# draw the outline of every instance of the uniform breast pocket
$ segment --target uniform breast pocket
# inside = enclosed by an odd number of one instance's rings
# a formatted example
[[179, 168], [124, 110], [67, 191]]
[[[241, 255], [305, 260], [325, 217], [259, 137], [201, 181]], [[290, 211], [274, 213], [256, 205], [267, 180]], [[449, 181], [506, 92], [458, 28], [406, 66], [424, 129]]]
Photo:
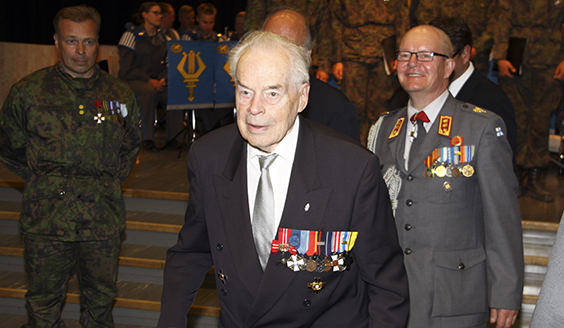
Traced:
[[65, 145], [65, 135], [69, 125], [71, 124], [72, 119], [69, 113], [61, 107], [53, 106], [39, 106], [36, 112], [38, 115], [34, 115], [29, 118], [29, 128], [35, 134], [30, 140], [30, 149], [34, 154], [39, 162], [59, 162], [64, 155]]
[[447, 204], [465, 202], [468, 179], [464, 177], [453, 178], [444, 176], [446, 177], [435, 177], [427, 179], [425, 186], [425, 194], [430, 196], [425, 198], [429, 203], [436, 204]]

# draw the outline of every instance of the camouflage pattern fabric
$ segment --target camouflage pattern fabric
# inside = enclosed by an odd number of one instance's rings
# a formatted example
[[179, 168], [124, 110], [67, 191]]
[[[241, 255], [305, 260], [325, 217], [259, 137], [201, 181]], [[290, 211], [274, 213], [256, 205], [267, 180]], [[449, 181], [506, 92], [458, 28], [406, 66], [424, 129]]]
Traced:
[[[19, 228], [23, 234], [41, 236], [62, 241], [82, 241], [103, 240], [120, 234], [125, 229], [125, 209], [120, 183], [128, 176], [138, 153], [141, 140], [139, 125], [139, 115], [134, 95], [128, 87], [107, 73], [97, 69], [92, 77], [87, 79], [74, 79], [62, 70], [60, 63], [27, 76], [13, 86], [0, 112], [0, 158], [10, 170], [22, 177], [26, 182], [23, 197]], [[123, 105], [120, 114], [111, 109], [116, 101]]]
[[61, 308], [67, 289], [67, 283], [72, 271], [76, 267], [81, 293], [81, 306], [80, 323], [82, 327], [114, 327], [111, 309], [112, 302], [117, 293], [116, 285], [118, 256], [121, 243], [119, 236], [107, 240], [83, 242], [66, 242], [28, 236], [24, 237], [25, 256], [25, 268], [28, 278], [29, 289], [25, 296], [29, 322], [22, 328], [66, 327], [61, 317]]
[[351, 61], [344, 61], [343, 77], [340, 90], [342, 90], [351, 102], [355, 105], [361, 138], [361, 142], [365, 145], [370, 127], [383, 112], [387, 111], [387, 106], [388, 102], [392, 97], [395, 89], [400, 87], [394, 76], [388, 76], [383, 68], [384, 62], [374, 63], [370, 64]]
[[553, 78], [557, 66], [564, 58], [564, 42], [561, 28], [564, 21], [564, 1], [499, 0], [500, 9], [495, 28], [495, 38], [494, 55], [496, 60], [506, 59], [508, 42], [510, 37], [526, 38], [525, 50], [523, 56], [522, 77], [500, 78], [500, 85], [514, 105], [518, 128], [517, 133], [517, 148], [516, 155], [517, 165], [527, 168], [547, 166], [549, 161], [548, 145], [550, 118], [551, 114], [555, 110], [562, 95], [562, 86]]
[[473, 45], [477, 52], [473, 62], [476, 68], [486, 75], [489, 70], [489, 56], [493, 46], [494, 42], [492, 27], [495, 23], [497, 12], [496, 0], [420, 0], [415, 12], [415, 20], [418, 25], [427, 24], [432, 20], [441, 16], [460, 18], [464, 20], [471, 30], [473, 38]]
[[369, 127], [380, 114], [386, 110], [388, 103], [394, 92], [394, 78], [386, 75], [383, 63], [383, 52], [382, 41], [389, 37], [395, 37], [398, 46], [401, 37], [409, 28], [407, 0], [386, 0], [370, 1], [348, 0], [330, 0], [329, 5], [331, 18], [330, 32], [321, 32], [325, 35], [331, 35], [329, 44], [321, 44], [319, 48], [319, 55], [320, 67], [330, 67], [332, 63], [343, 62], [344, 66], [341, 89], [356, 108], [361, 136], [361, 142], [365, 145]]

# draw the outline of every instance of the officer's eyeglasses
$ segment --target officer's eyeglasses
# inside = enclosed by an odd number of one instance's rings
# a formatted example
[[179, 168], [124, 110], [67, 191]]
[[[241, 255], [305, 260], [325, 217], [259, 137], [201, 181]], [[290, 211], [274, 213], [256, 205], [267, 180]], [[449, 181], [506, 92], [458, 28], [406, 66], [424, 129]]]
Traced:
[[433, 61], [434, 57], [435, 56], [439, 56], [447, 58], [451, 58], [449, 56], [435, 52], [427, 51], [411, 52], [407, 51], [401, 51], [396, 53], [396, 57], [398, 61], [402, 62], [406, 62], [410, 60], [412, 56], [412, 55], [416, 55], [417, 60], [421, 62], [429, 62]]

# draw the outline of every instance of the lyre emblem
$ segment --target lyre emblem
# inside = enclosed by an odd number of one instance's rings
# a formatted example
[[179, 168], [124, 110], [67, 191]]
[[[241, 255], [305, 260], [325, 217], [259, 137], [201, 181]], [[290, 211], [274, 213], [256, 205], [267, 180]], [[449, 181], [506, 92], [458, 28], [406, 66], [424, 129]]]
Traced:
[[[177, 67], [178, 72], [184, 77], [183, 83], [187, 83], [187, 87], [189, 90], [189, 97], [187, 98], [191, 103], [194, 99], [193, 92], [196, 86], [195, 82], [199, 82], [199, 77], [206, 68], [206, 66], [203, 61], [200, 57], [200, 52], [196, 53], [191, 49], [189, 53], [183, 52], [183, 57], [180, 61]], [[188, 72], [184, 68], [186, 62], [188, 56]], [[196, 72], [195, 67], [196, 61], [197, 60], [198, 69]]]

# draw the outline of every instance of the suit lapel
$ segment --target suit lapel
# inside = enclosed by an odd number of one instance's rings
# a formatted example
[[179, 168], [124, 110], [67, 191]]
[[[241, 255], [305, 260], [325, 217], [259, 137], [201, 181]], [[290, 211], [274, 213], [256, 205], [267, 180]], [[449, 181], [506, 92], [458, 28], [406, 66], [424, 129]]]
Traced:
[[237, 136], [223, 172], [221, 175], [214, 176], [214, 184], [219, 204], [228, 245], [229, 245], [237, 272], [238, 276], [242, 277], [241, 281], [245, 286], [251, 295], [256, 295], [258, 291], [260, 279], [256, 278], [262, 276], [263, 272], [259, 262], [253, 239], [248, 204], [247, 179], [246, 150], [247, 143], [238, 135]]
[[[298, 142], [283, 213], [279, 227], [304, 230], [319, 230], [331, 191], [331, 187], [322, 187], [318, 172], [318, 161], [315, 151], [315, 144], [311, 127], [306, 119], [301, 116]], [[267, 265], [257, 296], [252, 306], [245, 326], [251, 326], [275, 305], [287, 290], [298, 273], [290, 270], [276, 262], [280, 259], [278, 254], [272, 254]]]
[[[431, 154], [433, 150], [440, 146], [442, 141], [447, 137], [438, 134], [441, 115], [453, 117], [452, 123], [454, 126], [454, 109], [456, 105], [456, 101], [449, 93], [448, 97], [431, 127], [425, 138], [418, 148], [410, 150], [410, 162], [413, 158], [413, 163], [417, 164], [410, 166], [408, 172], [411, 173], [421, 165], [424, 165], [424, 160]], [[453, 129], [451, 125], [451, 135]]]

